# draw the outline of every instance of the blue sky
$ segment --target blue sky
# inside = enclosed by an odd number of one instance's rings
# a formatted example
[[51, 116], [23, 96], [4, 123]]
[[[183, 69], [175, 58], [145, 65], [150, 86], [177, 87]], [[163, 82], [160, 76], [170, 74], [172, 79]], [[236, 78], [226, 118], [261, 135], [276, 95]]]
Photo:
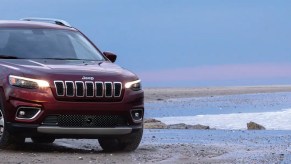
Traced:
[[64, 19], [83, 32], [103, 51], [107, 50], [115, 52], [118, 56], [117, 64], [135, 72], [141, 77], [146, 87], [163, 86], [210, 86], [288, 84], [291, 80], [291, 1], [251, 0], [234, 1], [230, 0], [202, 0], [198, 1], [188, 0], [141, 0], [137, 1], [131, 0], [84, 0], [80, 1], [68, 0], [59, 1], [55, 0], [21, 0], [1, 0], [0, 11], [0, 19], [18, 19], [24, 17], [50, 17]]

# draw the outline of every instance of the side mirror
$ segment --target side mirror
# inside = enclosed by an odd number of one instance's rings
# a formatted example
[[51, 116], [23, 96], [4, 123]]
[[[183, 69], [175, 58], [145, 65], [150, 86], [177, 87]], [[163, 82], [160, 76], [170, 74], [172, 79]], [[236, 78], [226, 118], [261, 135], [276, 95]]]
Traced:
[[111, 52], [103, 52], [104, 55], [113, 63], [116, 61], [117, 55]]

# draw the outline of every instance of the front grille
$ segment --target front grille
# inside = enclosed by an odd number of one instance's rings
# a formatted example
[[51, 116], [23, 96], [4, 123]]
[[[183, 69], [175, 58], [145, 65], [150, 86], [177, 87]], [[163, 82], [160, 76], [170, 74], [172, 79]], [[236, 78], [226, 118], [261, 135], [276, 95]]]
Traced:
[[58, 116], [52, 115], [51, 116], [47, 116], [44, 120], [43, 123], [47, 125], [57, 125], [58, 123]]
[[57, 125], [61, 127], [110, 127], [125, 126], [127, 125], [127, 121], [125, 117], [118, 115], [57, 115], [52, 115], [54, 116], [49, 116], [44, 119], [43, 124], [44, 125]]
[[80, 81], [77, 81], [75, 82], [76, 86], [76, 96], [79, 97], [84, 97], [84, 90], [85, 86], [84, 88], [84, 83]]
[[96, 92], [95, 90], [96, 94], [96, 97], [103, 97], [104, 88], [103, 90], [104, 87], [102, 86], [104, 86], [102, 82], [95, 82]]
[[85, 82], [86, 88], [86, 96], [89, 97], [93, 97], [94, 95], [94, 83], [92, 82]]
[[74, 83], [71, 81], [65, 81], [65, 84], [66, 88], [65, 86], [66, 90], [66, 96], [73, 97], [74, 95]]
[[105, 97], [112, 97], [112, 83], [110, 82], [105, 82]]
[[59, 96], [64, 96], [65, 95], [65, 91], [64, 93], [65, 89], [64, 90], [65, 86], [64, 88], [64, 82], [62, 81], [54, 81], [55, 86], [56, 90], [56, 94]]
[[120, 82], [114, 82], [88, 81], [82, 82], [84, 81], [63, 81], [58, 80], [54, 81], [55, 86], [56, 94], [59, 97], [97, 97], [101, 98], [105, 97], [106, 98], [121, 97], [122, 89], [122, 83]]

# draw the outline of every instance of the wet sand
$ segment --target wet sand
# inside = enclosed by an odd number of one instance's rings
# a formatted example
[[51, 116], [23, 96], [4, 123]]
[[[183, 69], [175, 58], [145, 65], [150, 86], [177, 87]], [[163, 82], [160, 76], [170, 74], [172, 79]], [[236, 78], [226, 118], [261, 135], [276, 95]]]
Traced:
[[119, 152], [113, 153], [104, 153], [97, 143], [97, 140], [82, 140], [64, 139], [58, 140], [53, 144], [34, 144], [29, 140], [21, 147], [8, 150], [1, 150], [0, 157], [1, 163], [21, 163], [25, 164], [32, 163], [76, 164], [79, 163], [109, 163], [133, 164], [140, 163], [158, 163], [167, 164], [171, 163], [180, 164], [205, 163], [291, 163], [291, 138], [290, 131], [241, 131], [219, 130], [146, 130], [142, 142], [136, 152], [126, 153]]
[[147, 102], [165, 100], [175, 98], [179, 98], [200, 97], [214, 96], [221, 95], [231, 95], [244, 94], [261, 93], [265, 93], [286, 92], [291, 92], [291, 85], [274, 85], [272, 86], [249, 86], [227, 87], [209, 87], [187, 88], [146, 88], [144, 89], [145, 93], [145, 101]]

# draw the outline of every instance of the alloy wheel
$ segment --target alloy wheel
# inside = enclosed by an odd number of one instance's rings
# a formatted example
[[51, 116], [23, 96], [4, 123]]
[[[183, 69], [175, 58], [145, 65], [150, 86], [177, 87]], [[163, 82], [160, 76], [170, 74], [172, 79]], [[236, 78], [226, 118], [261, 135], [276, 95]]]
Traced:
[[2, 110], [0, 108], [0, 138], [2, 138], [5, 126], [4, 117]]

